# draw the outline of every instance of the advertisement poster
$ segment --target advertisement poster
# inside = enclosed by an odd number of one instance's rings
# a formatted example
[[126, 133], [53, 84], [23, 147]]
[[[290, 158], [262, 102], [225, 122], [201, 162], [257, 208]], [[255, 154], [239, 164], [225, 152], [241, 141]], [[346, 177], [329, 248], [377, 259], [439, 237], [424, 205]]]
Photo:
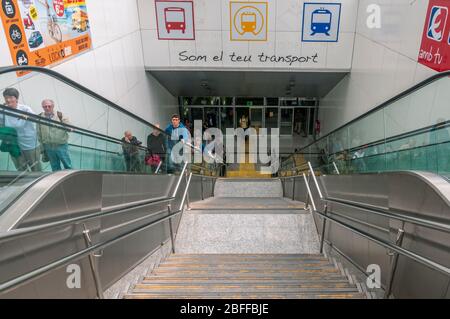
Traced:
[[91, 48], [91, 40], [88, 14], [85, 1], [75, 0], [1, 0], [1, 6], [0, 15], [9, 46], [13, 62], [17, 65], [26, 65], [43, 67], [54, 64]]
[[430, 0], [426, 18], [418, 60], [418, 62], [436, 71], [441, 72], [450, 70], [450, 8], [450, 4], [448, 0]]

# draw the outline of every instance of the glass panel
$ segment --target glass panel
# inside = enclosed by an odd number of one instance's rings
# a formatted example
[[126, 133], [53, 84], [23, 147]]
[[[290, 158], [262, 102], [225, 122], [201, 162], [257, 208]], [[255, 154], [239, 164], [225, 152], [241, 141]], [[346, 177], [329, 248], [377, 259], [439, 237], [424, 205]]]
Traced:
[[279, 106], [279, 98], [266, 98], [266, 105], [269, 106]]
[[234, 128], [234, 108], [232, 107], [222, 107], [221, 110], [220, 117], [221, 123], [221, 127], [223, 134], [226, 134], [226, 129], [229, 128]]
[[255, 128], [257, 131], [258, 133], [259, 131], [259, 129], [263, 127], [263, 108], [252, 108], [250, 111], [250, 119], [251, 127]]
[[295, 108], [294, 111], [294, 133], [295, 133], [304, 137], [308, 136], [307, 135], [307, 123], [308, 109], [304, 108]]
[[[278, 114], [279, 108], [266, 108], [265, 115], [265, 125], [267, 129], [276, 128], [278, 128]], [[268, 130], [268, 133], [270, 133], [270, 130]]]
[[[342, 173], [382, 172], [384, 171], [413, 170], [429, 171], [446, 176], [450, 175], [450, 109], [447, 104], [450, 99], [450, 81], [449, 77], [443, 77], [376, 111], [320, 139], [310, 146], [300, 151], [310, 161], [326, 173], [335, 173], [331, 163], [334, 161]], [[294, 129], [298, 130], [297, 123]]]
[[217, 107], [213, 107], [215, 108], [205, 108], [204, 111], [204, 128], [216, 128], [218, 127], [219, 115], [219, 108]]
[[280, 128], [280, 134], [283, 135], [292, 135], [293, 127], [293, 109], [288, 109], [282, 108], [280, 112], [281, 113]]
[[252, 97], [254, 98], [244, 98], [238, 97], [240, 98], [236, 98], [236, 105], [239, 106], [263, 106], [264, 104], [264, 98]]

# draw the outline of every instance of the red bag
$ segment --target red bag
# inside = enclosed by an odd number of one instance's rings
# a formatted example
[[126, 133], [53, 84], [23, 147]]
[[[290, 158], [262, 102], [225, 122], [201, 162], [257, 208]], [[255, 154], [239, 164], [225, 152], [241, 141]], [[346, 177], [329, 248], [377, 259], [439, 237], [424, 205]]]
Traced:
[[147, 166], [158, 166], [160, 164], [161, 160], [160, 156], [158, 155], [147, 155], [145, 159], [145, 162]]

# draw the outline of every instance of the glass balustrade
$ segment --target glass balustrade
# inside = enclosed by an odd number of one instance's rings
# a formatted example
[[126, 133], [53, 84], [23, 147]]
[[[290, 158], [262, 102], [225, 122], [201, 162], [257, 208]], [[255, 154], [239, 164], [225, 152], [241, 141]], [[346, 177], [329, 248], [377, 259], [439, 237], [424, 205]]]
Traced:
[[[450, 78], [444, 74], [440, 77], [435, 78], [414, 90], [410, 91], [389, 103], [316, 141], [300, 151], [296, 156], [302, 156], [305, 162], [309, 161], [316, 167], [326, 174], [335, 174], [337, 168], [341, 174], [362, 173], [369, 173], [404, 170], [417, 170], [431, 172], [450, 177]], [[283, 174], [296, 168], [292, 157], [287, 162], [283, 163]]]

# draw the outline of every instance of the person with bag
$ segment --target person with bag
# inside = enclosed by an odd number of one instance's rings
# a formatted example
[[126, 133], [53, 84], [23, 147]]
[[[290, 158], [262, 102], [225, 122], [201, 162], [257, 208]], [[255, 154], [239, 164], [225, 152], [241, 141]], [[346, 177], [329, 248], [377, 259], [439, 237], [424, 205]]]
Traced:
[[[41, 148], [37, 137], [36, 124], [28, 120], [28, 115], [6, 115], [4, 112], [2, 119], [2, 126], [9, 129], [10, 138], [8, 142], [12, 148], [7, 147], [6, 149], [11, 149], [13, 153], [10, 152], [12, 161], [15, 167], [19, 171], [25, 171], [29, 169], [34, 172], [38, 172], [41, 171], [41, 164], [40, 160]], [[28, 106], [19, 103], [19, 91], [14, 88], [8, 88], [3, 91], [3, 95], [6, 107], [11, 109], [28, 113], [34, 115], [34, 111]], [[17, 151], [13, 144], [14, 144], [15, 136], [20, 150], [20, 155]]]
[[153, 172], [155, 172], [160, 163], [164, 161], [164, 156], [166, 152], [165, 147], [165, 136], [159, 131], [160, 125], [156, 123], [155, 128], [151, 134], [148, 135], [147, 140], [147, 154], [145, 160], [145, 164], [151, 167]]
[[[45, 124], [38, 124], [38, 137], [41, 144], [43, 145], [42, 150], [42, 162], [50, 162], [51, 167], [53, 172], [62, 170], [61, 163], [65, 169], [72, 169], [72, 164], [68, 149], [68, 140], [69, 138], [68, 129], [64, 129], [59, 127], [55, 127]], [[69, 124], [69, 120], [63, 116], [61, 112], [57, 111], [55, 115], [54, 107], [55, 108], [54, 100], [46, 99], [42, 101], [41, 105], [44, 111], [39, 114], [41, 117], [61, 123], [62, 125]]]

